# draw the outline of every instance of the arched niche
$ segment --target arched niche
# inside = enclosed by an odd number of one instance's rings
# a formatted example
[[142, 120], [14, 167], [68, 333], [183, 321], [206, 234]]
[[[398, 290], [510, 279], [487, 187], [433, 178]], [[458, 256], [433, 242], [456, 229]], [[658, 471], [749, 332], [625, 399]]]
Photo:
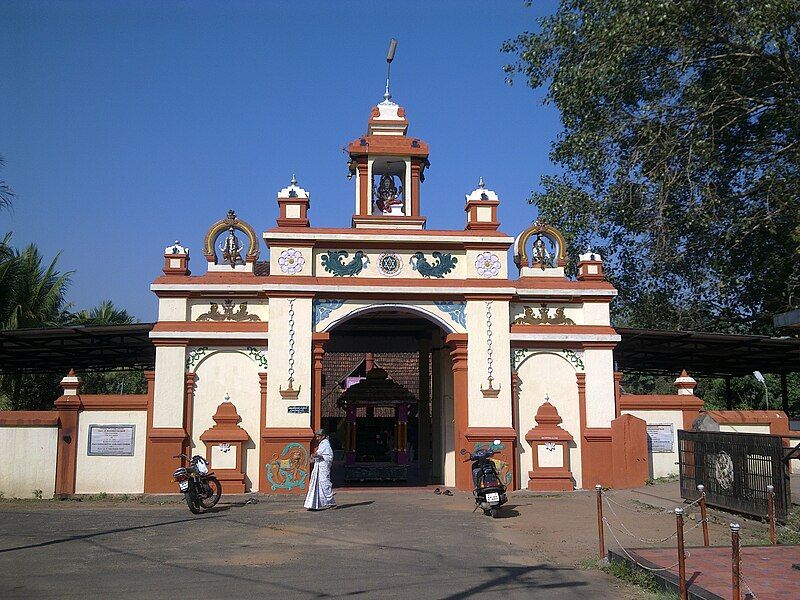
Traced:
[[[566, 267], [566, 242], [562, 233], [557, 229], [541, 221], [537, 220], [517, 237], [514, 244], [514, 262], [520, 270], [525, 267]], [[536, 252], [536, 244], [540, 239], [552, 258], [552, 265], [541, 262]], [[550, 243], [548, 249], [545, 240]]]
[[217, 239], [224, 233], [231, 230], [238, 231], [244, 234], [247, 238], [248, 242], [248, 246], [245, 258], [245, 263], [253, 263], [259, 258], [259, 245], [258, 238], [254, 229], [246, 222], [238, 218], [233, 210], [229, 210], [226, 217], [212, 225], [207, 232], [204, 241], [204, 255], [209, 262], [216, 265], [221, 264], [218, 256]]

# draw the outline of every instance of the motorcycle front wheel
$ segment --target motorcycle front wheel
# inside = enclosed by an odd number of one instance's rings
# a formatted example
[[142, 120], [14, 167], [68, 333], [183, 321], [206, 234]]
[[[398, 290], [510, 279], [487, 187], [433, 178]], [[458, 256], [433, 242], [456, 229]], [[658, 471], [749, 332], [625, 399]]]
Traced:
[[203, 511], [199, 500], [195, 494], [188, 491], [185, 495], [185, 499], [188, 506], [190, 510], [193, 514], [201, 514]]
[[210, 477], [206, 479], [205, 484], [210, 488], [210, 493], [208, 496], [202, 497], [199, 501], [203, 508], [208, 509], [214, 507], [218, 502], [222, 493], [222, 487], [220, 482], [214, 477]]

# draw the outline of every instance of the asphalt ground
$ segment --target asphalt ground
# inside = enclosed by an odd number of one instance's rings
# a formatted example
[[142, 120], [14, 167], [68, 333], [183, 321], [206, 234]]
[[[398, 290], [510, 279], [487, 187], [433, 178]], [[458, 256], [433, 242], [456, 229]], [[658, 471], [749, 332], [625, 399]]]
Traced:
[[[640, 596], [601, 572], [543, 560], [548, 549], [533, 553], [508, 535], [525, 516], [515, 509], [513, 497], [500, 520], [474, 513], [465, 495], [437, 496], [426, 490], [338, 491], [339, 508], [313, 513], [302, 509], [302, 499], [284, 500], [261, 499], [257, 504], [225, 503], [225, 496], [215, 511], [194, 517], [183, 503], [145, 504], [138, 502], [0, 502], [0, 598], [260, 598], [474, 598], [483, 597], [568, 599], [633, 598]], [[553, 514], [552, 519], [570, 519], [568, 514]]]

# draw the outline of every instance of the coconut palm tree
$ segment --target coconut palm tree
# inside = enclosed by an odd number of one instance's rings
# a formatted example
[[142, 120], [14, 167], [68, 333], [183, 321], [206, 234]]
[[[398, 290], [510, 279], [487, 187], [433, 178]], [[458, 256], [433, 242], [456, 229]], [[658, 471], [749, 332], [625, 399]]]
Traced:
[[[4, 180], [0, 180], [0, 208], [10, 208], [14, 198], [15, 198], [15, 194], [9, 184]], [[5, 158], [0, 154], [0, 170], [5, 166]]]
[[88, 310], [85, 309], [71, 315], [68, 321], [70, 325], [121, 325], [134, 323], [135, 319], [124, 309], [117, 309], [110, 300], [104, 300], [94, 307]]

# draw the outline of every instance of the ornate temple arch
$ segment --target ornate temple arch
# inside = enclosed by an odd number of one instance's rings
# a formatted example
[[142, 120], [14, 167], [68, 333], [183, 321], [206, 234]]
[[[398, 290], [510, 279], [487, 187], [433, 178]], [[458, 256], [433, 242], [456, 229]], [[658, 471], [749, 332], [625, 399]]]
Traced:
[[[445, 333], [460, 333], [460, 331], [452, 326], [444, 317], [419, 306], [394, 303], [388, 303], [384, 304], [373, 304], [356, 308], [332, 319], [318, 330], [325, 332], [330, 332], [334, 330], [339, 326], [353, 319], [386, 310], [391, 310], [408, 313], [408, 314], [421, 317], [440, 327]], [[344, 302], [341, 306], [347, 306]]]

